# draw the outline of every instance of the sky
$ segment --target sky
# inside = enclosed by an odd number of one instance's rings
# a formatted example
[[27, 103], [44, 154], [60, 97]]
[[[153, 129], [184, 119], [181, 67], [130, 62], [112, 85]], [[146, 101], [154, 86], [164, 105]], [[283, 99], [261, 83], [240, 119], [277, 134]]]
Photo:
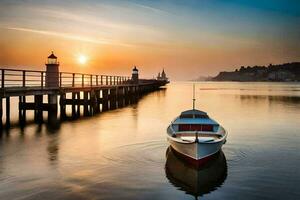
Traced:
[[300, 61], [300, 1], [296, 0], [154, 0], [87, 0], [83, 1], [75, 0], [58, 1], [54, 0], [0, 0], [0, 67], [44, 70], [47, 56], [53, 51], [60, 61], [60, 71], [123, 75], [130, 75], [133, 64], [137, 65], [140, 71], [140, 76], [147, 78], [153, 77], [164, 68], [171, 80], [189, 80], [202, 76], [215, 75], [222, 71], [230, 71], [241, 66], [264, 65]]

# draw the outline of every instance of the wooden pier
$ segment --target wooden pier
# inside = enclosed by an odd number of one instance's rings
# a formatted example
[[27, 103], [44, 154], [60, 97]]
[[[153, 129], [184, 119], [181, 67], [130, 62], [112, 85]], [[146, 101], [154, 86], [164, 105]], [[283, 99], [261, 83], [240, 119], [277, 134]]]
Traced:
[[[19, 102], [18, 106], [19, 124], [22, 126], [26, 124], [26, 111], [30, 110], [34, 110], [34, 121], [37, 123], [43, 123], [43, 112], [48, 112], [48, 122], [70, 118], [75, 119], [81, 116], [90, 116], [111, 109], [115, 109], [136, 101], [139, 96], [145, 93], [153, 91], [169, 82], [154, 79], [148, 80], [139, 79], [135, 71], [133, 72], [132, 77], [88, 74], [60, 72], [57, 70], [52, 71], [48, 69], [45, 71], [25, 70], [13, 69], [0, 69], [1, 73], [0, 106], [0, 123], [1, 129], [10, 127], [11, 105], [11, 97], [19, 97]], [[56, 60], [54, 63], [48, 62], [47, 67], [59, 66]], [[66, 107], [71, 106], [71, 116], [67, 116]], [[6, 121], [4, 125], [2, 119], [4, 114]], [[3, 106], [5, 106], [5, 114], [3, 112]], [[58, 116], [58, 109], [60, 109], [60, 116]], [[5, 98], [5, 105], [2, 104]]]

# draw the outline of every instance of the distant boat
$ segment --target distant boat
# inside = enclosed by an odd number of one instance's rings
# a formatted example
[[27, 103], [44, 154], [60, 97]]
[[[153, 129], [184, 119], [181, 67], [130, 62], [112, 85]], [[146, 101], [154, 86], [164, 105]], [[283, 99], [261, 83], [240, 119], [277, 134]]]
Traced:
[[215, 154], [220, 151], [222, 146], [226, 141], [227, 133], [223, 127], [214, 120], [209, 117], [206, 112], [195, 109], [195, 96], [193, 99], [193, 109], [184, 111], [177, 117], [170, 124], [167, 129], [167, 138], [172, 148], [183, 156], [190, 161], [196, 164], [200, 164], [206, 161]]

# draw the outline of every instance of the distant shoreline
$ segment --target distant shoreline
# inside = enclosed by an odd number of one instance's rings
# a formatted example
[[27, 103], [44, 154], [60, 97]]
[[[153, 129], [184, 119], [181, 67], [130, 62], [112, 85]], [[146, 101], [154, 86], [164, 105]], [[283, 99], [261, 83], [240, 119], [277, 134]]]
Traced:
[[231, 81], [227, 80], [229, 81], [224, 80], [220, 81], [214, 80], [188, 80], [188, 82], [229, 82], [244, 83], [300, 83], [300, 81]]
[[207, 79], [202, 81], [224, 81], [247, 82], [300, 82], [300, 62], [295, 62], [291, 63], [287, 63], [283, 64], [275, 65], [270, 64], [269, 66], [251, 66], [253, 67], [248, 66], [246, 67], [242, 66], [234, 71], [226, 72], [227, 71], [220, 72], [217, 76], [213, 77], [207, 77]]
[[249, 82], [256, 83], [254, 82], [260, 83], [258, 82], [265, 83], [300, 83], [300, 81], [294, 80], [296, 81], [264, 81], [260, 80], [254, 81], [256, 80], [250, 81], [245, 81], [231, 80], [233, 81], [227, 80], [207, 80], [202, 82]]

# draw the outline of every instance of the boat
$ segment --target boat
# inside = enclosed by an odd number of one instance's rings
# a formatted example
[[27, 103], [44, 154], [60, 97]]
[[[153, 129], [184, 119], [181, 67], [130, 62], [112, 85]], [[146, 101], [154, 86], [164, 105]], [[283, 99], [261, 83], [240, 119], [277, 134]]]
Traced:
[[193, 109], [184, 111], [177, 117], [170, 124], [167, 129], [167, 139], [171, 146], [175, 151], [183, 156], [187, 160], [191, 162], [196, 164], [200, 164], [204, 163], [221, 150], [223, 144], [226, 142], [227, 134], [226, 130], [218, 123], [216, 121], [209, 117], [207, 113], [203, 111], [195, 109], [195, 86], [193, 86]]

